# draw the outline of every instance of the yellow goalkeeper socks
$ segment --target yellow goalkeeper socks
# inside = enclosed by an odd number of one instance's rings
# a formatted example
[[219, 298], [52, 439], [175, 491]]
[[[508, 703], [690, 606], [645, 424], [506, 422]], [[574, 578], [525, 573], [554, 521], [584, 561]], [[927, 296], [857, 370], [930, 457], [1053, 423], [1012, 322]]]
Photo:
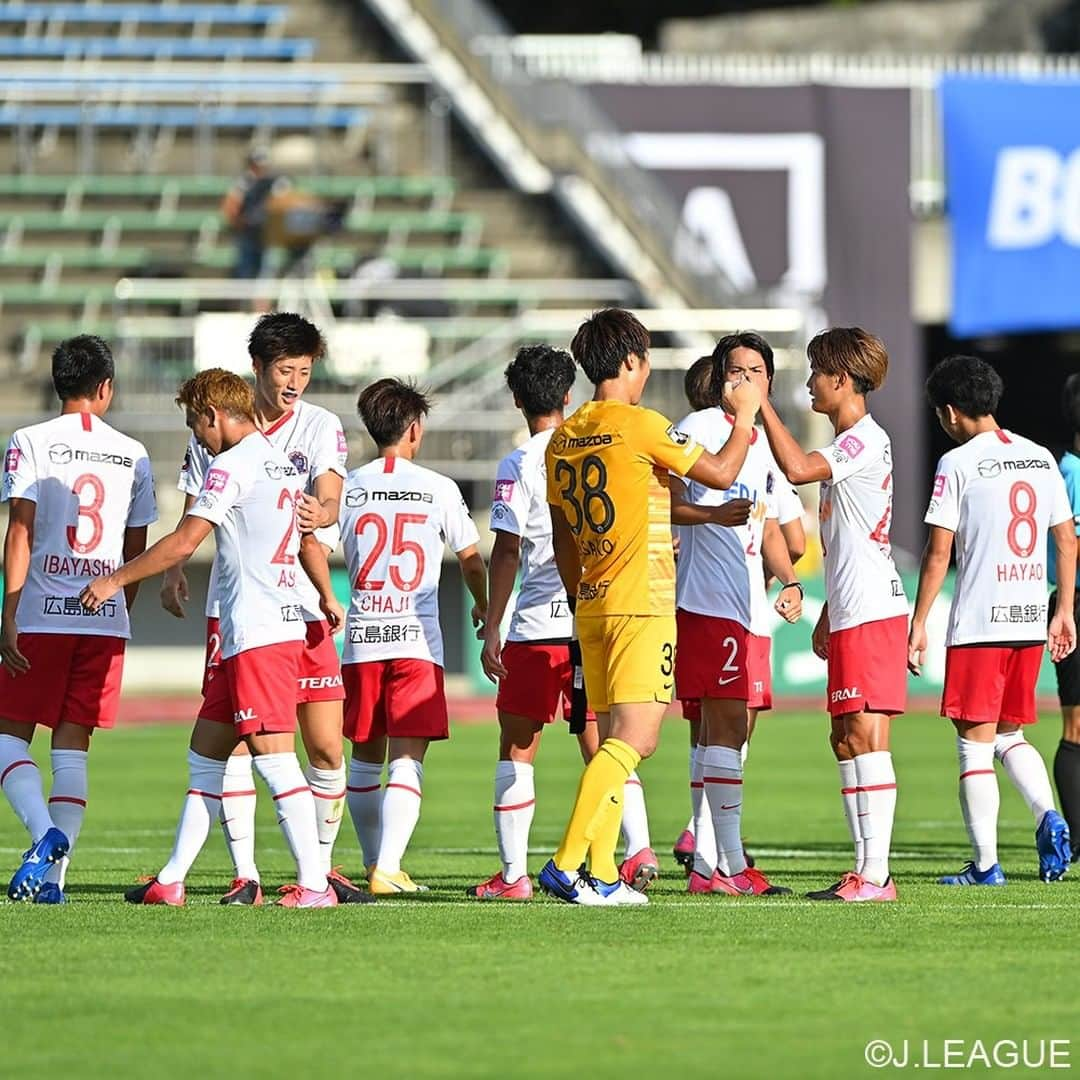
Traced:
[[604, 742], [583, 772], [573, 810], [561, 845], [554, 857], [555, 866], [564, 871], [573, 872], [591, 855], [591, 872], [601, 880], [612, 882], [618, 877], [614, 857], [621, 817], [624, 783], [642, 759], [633, 748], [620, 740], [609, 738]]

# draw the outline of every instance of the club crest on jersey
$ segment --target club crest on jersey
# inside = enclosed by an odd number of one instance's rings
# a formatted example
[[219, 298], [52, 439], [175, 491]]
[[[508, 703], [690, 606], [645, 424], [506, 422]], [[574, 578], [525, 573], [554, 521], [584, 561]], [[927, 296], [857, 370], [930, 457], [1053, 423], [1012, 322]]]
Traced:
[[772, 494], [775, 486], [775, 478], [773, 473], [769, 471], [766, 478], [766, 494]]
[[494, 502], [509, 502], [512, 497], [515, 485], [515, 481], [506, 479], [500, 479], [495, 481], [494, 498]]
[[288, 455], [290, 461], [299, 474], [304, 474], [308, 472], [309, 468], [309, 463], [307, 458], [301, 451], [295, 450]]
[[850, 459], [855, 459], [865, 448], [864, 444], [858, 437], [848, 434], [838, 441], [838, 445]]
[[5, 457], [5, 471], [10, 473], [16, 471], [19, 465], [21, 455], [21, 451], [14, 447], [7, 450]]
[[680, 446], [685, 446], [689, 441], [690, 437], [688, 434], [681, 431], [673, 424], [668, 426], [666, 433], [671, 441]]
[[225, 490], [230, 475], [227, 471], [215, 468], [211, 468], [207, 473], [204, 483], [204, 492], [220, 493]]
[[49, 452], [50, 461], [54, 464], [67, 464], [72, 461], [73, 453], [71, 447], [65, 444], [58, 443], [50, 447]]
[[366, 489], [351, 489], [345, 493], [345, 505], [349, 508], [358, 508], [364, 506], [368, 500], [368, 493]]

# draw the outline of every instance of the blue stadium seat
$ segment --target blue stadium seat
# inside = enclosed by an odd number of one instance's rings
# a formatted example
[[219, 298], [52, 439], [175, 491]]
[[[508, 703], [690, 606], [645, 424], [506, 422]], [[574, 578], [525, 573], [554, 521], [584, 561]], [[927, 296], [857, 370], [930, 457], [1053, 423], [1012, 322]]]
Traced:
[[74, 58], [223, 60], [227, 59], [252, 60], [308, 60], [315, 54], [315, 43], [309, 39], [230, 38], [208, 39], [149, 37], [137, 39], [98, 37], [88, 38], [59, 37], [53, 38], [0, 36], [0, 58], [15, 59], [45, 59]]
[[107, 25], [131, 22], [165, 25], [190, 25], [204, 23], [215, 23], [220, 25], [265, 26], [283, 22], [287, 16], [287, 9], [283, 6], [252, 4], [193, 3], [181, 5], [148, 3], [20, 3], [16, 4], [0, 4], [0, 23], [22, 23], [33, 20], [60, 20], [73, 23]]
[[368, 120], [368, 109], [339, 106], [209, 106], [204, 108], [182, 105], [48, 105], [9, 103], [0, 107], [0, 126], [13, 127], [32, 125], [73, 127], [85, 124], [102, 128], [131, 128], [145, 126], [187, 128], [208, 125], [215, 128], [243, 129], [261, 127], [284, 129], [315, 128], [348, 128], [362, 125]]
[[69, 74], [35, 72], [15, 75], [0, 72], [0, 93], [6, 90], [46, 90], [54, 94], [66, 94], [79, 100], [89, 93], [98, 99], [106, 95], [126, 92], [141, 93], [169, 92], [198, 98], [206, 94], [226, 94], [241, 90], [246, 98], [256, 94], [279, 94], [283, 91], [316, 94], [341, 85], [337, 75], [306, 72], [299, 76], [286, 69], [272, 76], [217, 75], [196, 80], [184, 73], [145, 73], [133, 74], [95, 73], [92, 78], [73, 76]]

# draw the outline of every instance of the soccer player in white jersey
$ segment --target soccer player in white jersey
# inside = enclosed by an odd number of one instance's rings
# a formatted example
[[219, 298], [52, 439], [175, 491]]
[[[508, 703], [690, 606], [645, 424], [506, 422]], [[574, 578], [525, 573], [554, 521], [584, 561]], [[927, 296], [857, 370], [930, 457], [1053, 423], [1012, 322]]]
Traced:
[[222, 661], [209, 685], [192, 733], [189, 754], [189, 785], [171, 857], [153, 879], [125, 893], [128, 902], [180, 906], [185, 902], [184, 880], [207, 838], [222, 799], [227, 760], [241, 739], [253, 754], [254, 767], [272, 792], [279, 824], [297, 865], [297, 884], [284, 886], [280, 906], [306, 908], [337, 906], [338, 901], [324, 870], [316, 824], [316, 805], [295, 753], [297, 681], [305, 633], [298, 578], [305, 570], [317, 586], [323, 613], [332, 626], [340, 627], [344, 614], [332, 595], [325, 551], [309, 535], [301, 547], [296, 514], [303, 497], [303, 479], [293, 463], [267, 440], [256, 426], [252, 391], [240, 376], [213, 368], [184, 383], [176, 397], [194, 437], [215, 457], [198, 497], [179, 526], [136, 559], [89, 583], [80, 595], [85, 609], [98, 612], [120, 588], [157, 574], [191, 556], [213, 529], [216, 537]]
[[836, 435], [831, 445], [805, 453], [764, 397], [760, 415], [775, 458], [788, 479], [796, 485], [820, 481], [819, 521], [825, 565], [827, 599], [812, 636], [813, 650], [828, 663], [828, 708], [831, 719], [830, 742], [838, 762], [845, 815], [855, 847], [855, 865], [834, 886], [807, 894], [811, 899], [852, 902], [896, 900], [896, 889], [889, 872], [889, 854], [896, 801], [896, 779], [889, 747], [890, 719], [906, 709], [907, 600], [891, 554], [889, 536], [893, 494], [890, 438], [867, 411], [867, 395], [885, 382], [889, 354], [880, 340], [859, 327], [829, 329], [817, 335], [808, 346], [811, 373], [807, 383], [813, 410], [829, 417]]
[[[113, 398], [114, 363], [108, 345], [98, 337], [79, 336], [60, 343], [52, 357], [52, 380], [61, 404], [59, 417], [15, 431], [7, 447], [2, 497], [10, 509], [4, 549], [4, 593], [0, 642], [0, 787], [29, 834], [31, 845], [7, 889], [10, 899], [63, 904], [64, 874], [82, 825], [87, 802], [87, 757], [93, 731], [115, 724], [126, 639], [130, 636], [128, 610], [136, 595], [134, 586], [93, 617], [87, 617], [77, 599], [83, 583], [145, 550], [147, 527], [157, 516], [149, 459], [143, 445], [113, 429], [102, 419]], [[37, 724], [51, 728], [52, 789], [46, 804], [39, 771], [28, 752]]]
[[[720, 404], [722, 385], [713, 391], [713, 372], [729, 370], [734, 378], [740, 378], [748, 367], [764, 371], [771, 387], [774, 370], [773, 352], [765, 338], [751, 332], [739, 332], [720, 339], [711, 355], [699, 358], [687, 371], [684, 381], [684, 391], [693, 412], [699, 412]], [[680, 700], [683, 716], [690, 724], [690, 753], [689, 768], [691, 817], [673, 846], [674, 860], [690, 875], [694, 868], [696, 845], [696, 820], [700, 813], [708, 821], [709, 817], [703, 806], [704, 783], [701, 777], [701, 756], [698, 751], [701, 728], [701, 699]], [[776, 467], [773, 492], [776, 504], [776, 517], [793, 567], [805, 552], [805, 534], [802, 523], [803, 508], [799, 496]], [[741, 526], [747, 523], [752, 505], [750, 499], [733, 497], [707, 507], [713, 515], [712, 524], [719, 526]], [[685, 502], [679, 498], [680, 484], [672, 487], [674, 528], [681, 551], [690, 552], [695, 527], [676, 524], [686, 515]], [[742, 759], [744, 766], [758, 711], [751, 708], [748, 712], [747, 739], [742, 748]], [[744, 847], [743, 855], [748, 867], [754, 867], [754, 860]], [[711, 824], [703, 841], [709, 845], [712, 831]], [[766, 585], [772, 576], [766, 567]], [[741, 350], [737, 360], [732, 357], [737, 350]]]
[[[677, 566], [677, 619], [679, 647], [675, 665], [676, 692], [681, 701], [699, 700], [703, 719], [694, 765], [697, 852], [687, 886], [691, 893], [723, 893], [735, 895], [780, 895], [791, 891], [772, 885], [761, 871], [747, 864], [741, 840], [743, 749], [749, 736], [749, 715], [771, 707], [770, 634], [765, 565], [782, 580], [775, 611], [792, 623], [801, 617], [801, 593], [777, 519], [778, 468], [760, 431], [754, 428], [746, 457], [732, 486], [722, 491], [672, 477], [673, 520], [681, 524], [691, 511], [721, 506], [734, 499], [748, 500], [751, 509], [745, 524], [733, 527], [707, 523], [695, 524], [687, 551], [681, 553]], [[772, 351], [758, 335], [746, 333], [721, 340], [714, 379], [717, 397], [726, 382], [751, 378], [760, 384], [769, 378], [764, 356]], [[715, 454], [726, 443], [734, 418], [720, 406], [691, 413], [676, 426]]]
[[[1058, 662], [1074, 650], [1076, 641], [1073, 607], [1077, 545], [1071, 502], [1053, 456], [1043, 446], [999, 427], [994, 417], [1003, 389], [1001, 378], [987, 362], [971, 356], [953, 356], [936, 365], [926, 382], [927, 395], [946, 434], [959, 445], [938, 461], [926, 518], [931, 531], [924, 551], [909, 644], [911, 668], [917, 675], [928, 645], [926, 621], [947, 573], [955, 539], [957, 571], [946, 642], [946, 669], [941, 711], [956, 726], [961, 810], [974, 855], [959, 873], [939, 879], [946, 885], [1003, 885], [1006, 880], [998, 861], [997, 834], [999, 795], [994, 763], [996, 757], [1033, 812], [1041, 880], [1054, 882], [1065, 875], [1071, 856], [1069, 829], [1055, 807], [1047, 769], [1037, 749], [1025, 740], [1022, 728], [1037, 721], [1036, 687], [1044, 646]], [[1060, 605], [1047, 625], [1047, 553], [1045, 538], [1049, 530], [1055, 547]]]
[[[350, 472], [346, 480], [341, 519], [343, 545], [352, 586], [343, 663], [346, 696], [345, 735], [353, 744], [348, 783], [348, 803], [374, 895], [393, 895], [423, 890], [400, 866], [419, 817], [423, 782], [423, 760], [430, 743], [450, 736], [443, 680], [443, 645], [438, 613], [438, 593], [444, 545], [456, 553], [466, 584], [475, 602], [472, 612], [474, 626], [483, 623], [487, 607], [486, 570], [477, 548], [479, 536], [457, 485], [448, 478], [413, 462], [421, 445], [429, 402], [414, 386], [386, 377], [366, 387], [358, 398], [358, 411], [379, 452], [375, 460]], [[389, 762], [385, 790], [381, 781], [384, 760]]]
[[[297, 510], [301, 528], [314, 531], [328, 554], [338, 543], [337, 519], [347, 454], [346, 438], [339, 418], [325, 409], [302, 400], [315, 363], [325, 354], [325, 342], [315, 325], [292, 312], [263, 315], [250, 334], [249, 348], [254, 376], [256, 423], [270, 442], [287, 456], [300, 475], [303, 498]], [[361, 902], [365, 894], [332, 867], [332, 852], [344, 811], [345, 779], [342, 732], [343, 687], [337, 651], [311, 584], [302, 574], [298, 580], [306, 632], [298, 686], [299, 728], [309, 761], [304, 773], [319, 806], [318, 825], [324, 866], [340, 902]], [[223, 831], [234, 866], [234, 879], [221, 904], [261, 904], [260, 875], [255, 860], [255, 793], [250, 756], [242, 743], [229, 761], [221, 809]], [[177, 485], [185, 494], [185, 514], [197, 498], [212, 457], [208, 451], [191, 438]], [[220, 659], [219, 602], [216, 572], [212, 570], [207, 599], [207, 653], [204, 693]], [[164, 608], [181, 618], [188, 588], [181, 565], [167, 572], [161, 593]]]

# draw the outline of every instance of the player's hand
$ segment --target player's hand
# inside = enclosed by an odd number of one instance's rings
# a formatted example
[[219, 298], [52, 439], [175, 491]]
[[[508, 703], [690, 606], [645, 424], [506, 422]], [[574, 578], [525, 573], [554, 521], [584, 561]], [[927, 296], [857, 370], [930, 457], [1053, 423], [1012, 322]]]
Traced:
[[654, 465], [652, 470], [655, 478], [662, 487], [666, 489], [670, 489], [671, 478], [670, 473], [666, 468], [662, 466]]
[[481, 664], [485, 675], [492, 683], [496, 683], [507, 676], [508, 672], [501, 660], [501, 639], [497, 628], [492, 628], [490, 632], [485, 630], [483, 638], [483, 648], [481, 654]]
[[811, 640], [812, 651], [822, 660], [827, 660], [828, 656], [830, 629], [827, 618], [824, 614], [818, 621], [813, 632]]
[[30, 670], [30, 664], [26, 657], [18, 650], [18, 632], [14, 621], [9, 622], [5, 619], [0, 635], [0, 662], [14, 675], [24, 674]]
[[345, 624], [345, 612], [343, 606], [333, 597], [328, 599], [320, 598], [319, 606], [328, 623], [332, 634], [336, 634], [342, 630]]
[[723, 399], [735, 415], [751, 418], [755, 417], [760, 408], [762, 393], [759, 387], [750, 379], [743, 377], [739, 381], [725, 384]]
[[752, 500], [744, 499], [732, 499], [718, 506], [710, 508], [713, 523], [724, 527], [735, 527], [743, 525], [748, 521], [753, 504]]
[[487, 611], [486, 605], [474, 604], [471, 610], [471, 616], [472, 624], [478, 633], [476, 635], [478, 640], [483, 640], [485, 630]]
[[163, 576], [163, 582], [160, 592], [160, 601], [163, 608], [172, 615], [181, 619], [186, 617], [184, 605], [189, 599], [189, 588], [185, 573], [181, 567], [175, 566], [165, 572]]
[[120, 588], [111, 575], [96, 578], [89, 583], [82, 591], [79, 598], [82, 605], [89, 613], [96, 613]]
[[798, 623], [802, 613], [802, 591], [794, 585], [788, 585], [780, 590], [773, 609], [790, 624]]
[[1073, 613], [1059, 608], [1050, 622], [1048, 630], [1048, 647], [1053, 662], [1059, 662], [1076, 650], [1077, 636]]
[[334, 523], [327, 520], [327, 514], [325, 509], [315, 496], [310, 494], [302, 494], [297, 504], [296, 511], [297, 525], [301, 532], [313, 532], [317, 529], [325, 527]]
[[925, 655], [928, 648], [928, 639], [925, 626], [913, 622], [909, 630], [907, 667], [909, 672], [917, 677], [921, 676], [921, 668], [925, 662]]

